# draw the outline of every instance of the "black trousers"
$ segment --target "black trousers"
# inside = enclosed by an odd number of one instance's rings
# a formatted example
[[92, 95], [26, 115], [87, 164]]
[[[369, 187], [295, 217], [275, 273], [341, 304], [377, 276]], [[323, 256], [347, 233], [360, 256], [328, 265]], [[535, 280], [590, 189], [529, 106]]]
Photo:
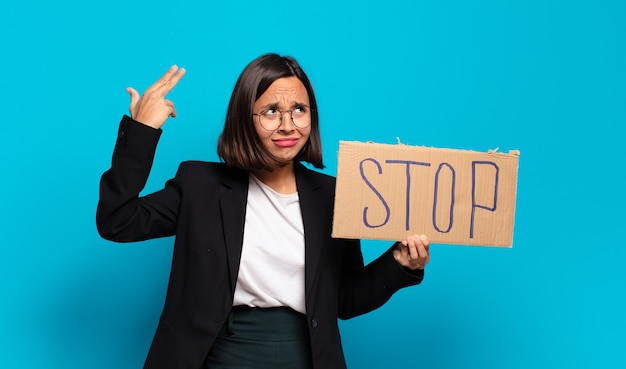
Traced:
[[210, 351], [205, 363], [205, 368], [214, 369], [307, 369], [312, 368], [312, 362], [308, 327], [305, 315], [286, 307], [272, 308], [262, 308], [234, 307], [228, 320]]

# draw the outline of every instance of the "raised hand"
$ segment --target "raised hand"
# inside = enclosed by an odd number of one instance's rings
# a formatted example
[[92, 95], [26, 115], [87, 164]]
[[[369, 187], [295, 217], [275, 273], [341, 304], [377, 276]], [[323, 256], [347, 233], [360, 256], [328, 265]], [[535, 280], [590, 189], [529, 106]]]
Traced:
[[168, 93], [173, 89], [186, 72], [184, 68], [179, 68], [174, 64], [162, 77], [146, 90], [142, 97], [133, 87], [128, 87], [127, 91], [130, 95], [131, 100], [130, 105], [130, 114], [133, 119], [144, 124], [157, 129], [162, 127], [168, 117], [176, 117], [176, 110], [172, 101], [165, 98]]
[[403, 266], [414, 270], [417, 269], [424, 269], [426, 265], [430, 260], [429, 241], [425, 235], [416, 235], [408, 237], [401, 242], [398, 243], [397, 248], [393, 252], [394, 258]]

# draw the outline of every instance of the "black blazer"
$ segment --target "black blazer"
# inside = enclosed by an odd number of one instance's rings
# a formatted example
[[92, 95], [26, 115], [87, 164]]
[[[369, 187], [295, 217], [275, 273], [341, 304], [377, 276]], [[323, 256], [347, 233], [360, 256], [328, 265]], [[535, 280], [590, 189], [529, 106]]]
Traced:
[[[176, 235], [170, 276], [164, 308], [144, 368], [200, 368], [232, 307], [242, 248], [248, 185], [248, 172], [228, 167], [223, 163], [185, 162], [181, 164], [175, 177], [166, 183], [164, 189], [143, 197], [138, 197], [148, 177], [161, 131], [136, 122], [125, 115], [121, 122], [110, 169], [102, 175], [96, 220], [99, 233], [106, 239], [119, 242], [129, 242]], [[423, 271], [409, 272], [396, 263], [390, 250], [368, 265], [364, 266], [359, 240], [331, 239], [335, 178], [308, 169], [297, 163], [295, 170], [305, 234], [305, 280], [306, 314], [309, 327], [314, 368], [346, 368], [337, 322], [338, 318], [347, 319], [370, 311], [382, 305], [400, 288], [420, 283], [423, 277]]]

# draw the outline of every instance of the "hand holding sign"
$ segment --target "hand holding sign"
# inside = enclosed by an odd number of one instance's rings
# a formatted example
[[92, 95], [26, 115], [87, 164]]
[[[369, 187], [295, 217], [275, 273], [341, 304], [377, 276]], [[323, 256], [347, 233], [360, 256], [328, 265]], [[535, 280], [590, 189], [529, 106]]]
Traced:
[[407, 237], [407, 239], [397, 244], [396, 248], [393, 252], [394, 257], [398, 263], [404, 267], [407, 267], [413, 270], [417, 269], [421, 269], [423, 270], [430, 260], [429, 241], [425, 235], [416, 235]]

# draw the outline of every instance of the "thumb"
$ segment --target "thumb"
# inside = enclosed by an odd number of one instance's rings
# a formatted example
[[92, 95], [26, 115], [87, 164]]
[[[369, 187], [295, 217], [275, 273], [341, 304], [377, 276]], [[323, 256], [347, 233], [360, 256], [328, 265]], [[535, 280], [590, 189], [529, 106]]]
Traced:
[[129, 87], [125, 90], [129, 93], [130, 97], [130, 105], [129, 110], [132, 118], [136, 117], [137, 108], [138, 102], [139, 104], [140, 97], [139, 93], [133, 88]]

